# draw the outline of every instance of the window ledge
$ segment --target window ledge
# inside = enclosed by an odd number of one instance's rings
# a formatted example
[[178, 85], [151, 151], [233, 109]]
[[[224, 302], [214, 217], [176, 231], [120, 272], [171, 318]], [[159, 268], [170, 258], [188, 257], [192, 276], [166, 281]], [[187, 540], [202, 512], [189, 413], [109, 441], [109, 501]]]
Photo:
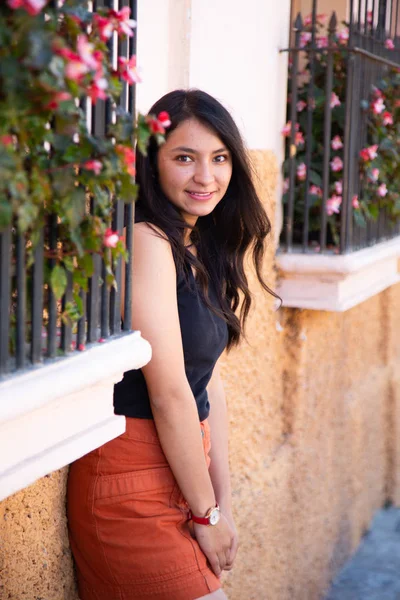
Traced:
[[136, 331], [91, 347], [81, 353], [77, 353], [52, 363], [31, 369], [0, 382], [0, 454], [2, 458], [0, 469], [0, 500], [32, 483], [37, 479], [72, 462], [81, 456], [116, 437], [125, 431], [125, 418], [113, 414], [113, 387], [122, 377], [124, 371], [143, 367], [151, 358], [151, 345]]
[[378, 293], [400, 281], [399, 265], [400, 251], [400, 236], [389, 241], [378, 244], [372, 247], [344, 255], [278, 254], [276, 258], [279, 279], [278, 292], [283, 301], [283, 306], [319, 310], [343, 312], [357, 305]]

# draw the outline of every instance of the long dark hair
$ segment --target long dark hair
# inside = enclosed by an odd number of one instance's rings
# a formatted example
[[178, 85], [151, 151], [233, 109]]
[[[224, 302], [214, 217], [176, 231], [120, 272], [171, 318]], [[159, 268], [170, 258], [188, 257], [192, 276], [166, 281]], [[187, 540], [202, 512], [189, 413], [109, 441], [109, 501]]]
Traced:
[[[264, 252], [265, 240], [271, 229], [270, 222], [254, 187], [251, 169], [241, 135], [229, 112], [213, 97], [201, 90], [176, 90], [165, 95], [152, 106], [149, 113], [156, 115], [163, 111], [170, 113], [171, 125], [167, 131], [167, 136], [184, 121], [193, 118], [212, 130], [221, 140], [232, 155], [232, 175], [226, 194], [210, 214], [199, 218], [191, 233], [191, 240], [197, 247], [197, 258], [184, 246], [184, 234], [188, 227], [176, 207], [167, 199], [158, 182], [157, 161], [158, 144], [152, 139], [146, 156], [137, 154], [137, 177], [139, 192], [137, 207], [143, 219], [161, 229], [170, 242], [177, 267], [183, 271], [185, 263], [195, 268], [201, 292], [208, 305], [227, 321], [229, 336], [228, 349], [239, 342], [251, 304], [251, 296], [244, 268], [245, 252], [250, 249], [258, 280], [264, 289], [276, 297], [264, 282], [261, 271]], [[210, 305], [208, 298], [208, 285], [210, 281], [214, 284], [221, 310]], [[235, 314], [240, 304], [239, 317]]]

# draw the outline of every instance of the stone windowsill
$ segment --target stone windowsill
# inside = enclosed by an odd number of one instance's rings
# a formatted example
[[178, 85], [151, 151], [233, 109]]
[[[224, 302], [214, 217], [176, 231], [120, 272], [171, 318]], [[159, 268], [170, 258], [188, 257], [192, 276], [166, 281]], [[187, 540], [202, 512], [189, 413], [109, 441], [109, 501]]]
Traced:
[[125, 429], [125, 418], [113, 414], [113, 385], [122, 378], [123, 371], [144, 366], [151, 359], [151, 347], [137, 331], [88, 348], [85, 352], [77, 353], [47, 365], [43, 365], [6, 379], [0, 383], [0, 500], [32, 483], [37, 479], [68, 464], [104, 443], [120, 435]]
[[310, 309], [342, 312], [347, 310], [400, 281], [399, 263], [400, 253], [400, 236], [389, 241], [378, 244], [372, 247], [344, 255], [283, 254], [278, 254], [276, 258], [279, 279], [278, 292], [283, 301], [283, 306]]

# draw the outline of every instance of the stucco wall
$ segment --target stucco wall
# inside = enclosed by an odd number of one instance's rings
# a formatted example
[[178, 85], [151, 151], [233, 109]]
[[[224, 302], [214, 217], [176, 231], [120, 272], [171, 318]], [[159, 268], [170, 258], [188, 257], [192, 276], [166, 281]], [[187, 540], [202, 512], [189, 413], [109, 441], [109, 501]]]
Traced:
[[39, 480], [35, 484], [0, 502], [0, 600], [78, 600], [73, 575], [73, 569], [66, 531], [65, 496], [67, 472], [69, 469], [65, 468]]
[[[248, 324], [248, 343], [224, 357], [223, 369], [230, 411], [230, 447], [235, 511], [241, 539], [237, 565], [223, 582], [230, 600], [316, 600], [321, 598], [331, 576], [356, 547], [374, 512], [388, 498], [400, 505], [400, 450], [399, 446], [400, 411], [400, 284], [344, 313], [333, 313], [284, 309], [274, 312], [274, 301], [253, 283], [255, 306]], [[65, 469], [41, 480], [29, 488], [0, 503], [0, 598], [16, 600], [77, 600], [67, 542], [64, 504], [66, 473]], [[278, 170], [273, 153], [252, 151], [252, 156], [257, 169], [260, 190], [270, 214], [274, 214], [274, 191]], [[271, 243], [265, 263], [265, 275], [274, 288], [274, 247]]]

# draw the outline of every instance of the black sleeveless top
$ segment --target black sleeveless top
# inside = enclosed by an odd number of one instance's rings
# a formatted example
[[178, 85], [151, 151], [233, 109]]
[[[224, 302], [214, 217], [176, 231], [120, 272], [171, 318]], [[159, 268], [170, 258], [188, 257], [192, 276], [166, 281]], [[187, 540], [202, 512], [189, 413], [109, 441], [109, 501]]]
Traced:
[[[215, 364], [226, 346], [228, 339], [228, 331], [226, 322], [207, 307], [202, 298], [190, 265], [185, 265], [187, 275], [177, 272], [177, 298], [186, 376], [196, 401], [200, 422], [208, 417], [210, 408], [206, 388], [211, 378]], [[115, 414], [131, 417], [149, 419], [153, 418], [145, 379], [140, 369], [125, 372], [122, 381], [114, 385], [114, 404]], [[212, 305], [219, 307], [215, 291], [210, 282], [209, 289], [209, 299]]]

